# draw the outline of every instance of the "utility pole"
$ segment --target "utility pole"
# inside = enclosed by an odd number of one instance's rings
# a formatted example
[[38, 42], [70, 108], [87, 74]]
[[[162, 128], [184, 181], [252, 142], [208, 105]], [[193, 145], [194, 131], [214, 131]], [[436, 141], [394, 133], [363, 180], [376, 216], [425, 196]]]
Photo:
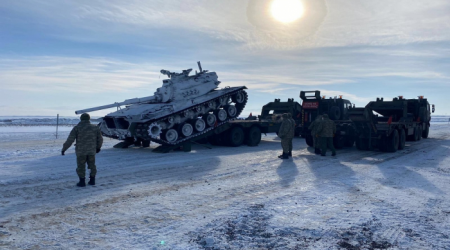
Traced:
[[59, 114], [57, 114], [57, 118], [56, 131], [56, 139], [58, 139], [58, 133], [59, 119]]

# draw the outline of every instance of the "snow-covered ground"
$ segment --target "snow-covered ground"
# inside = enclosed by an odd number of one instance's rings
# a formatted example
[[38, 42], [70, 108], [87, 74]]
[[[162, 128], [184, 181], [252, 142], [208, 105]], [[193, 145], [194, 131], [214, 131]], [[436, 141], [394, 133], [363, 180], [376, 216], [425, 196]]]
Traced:
[[238, 148], [193, 146], [193, 152], [152, 153], [150, 148], [115, 149], [111, 147], [118, 142], [105, 138], [104, 148], [97, 156], [98, 173], [96, 186], [76, 187], [75, 156], [73, 147], [63, 156], [59, 155], [62, 145], [70, 129], [59, 130], [60, 139], [55, 139], [55, 131], [44, 131], [31, 126], [25, 131], [11, 131], [9, 127], [0, 127], [0, 249], [450, 249], [450, 125], [443, 123], [431, 127], [430, 138], [415, 142], [407, 142], [406, 149], [395, 153], [383, 153], [375, 151], [358, 151], [354, 148], [339, 150], [337, 157], [323, 157], [314, 155], [301, 138], [294, 138], [293, 159], [281, 160], [277, 158], [281, 150], [280, 141], [273, 135], [265, 136], [258, 147], [243, 146]]

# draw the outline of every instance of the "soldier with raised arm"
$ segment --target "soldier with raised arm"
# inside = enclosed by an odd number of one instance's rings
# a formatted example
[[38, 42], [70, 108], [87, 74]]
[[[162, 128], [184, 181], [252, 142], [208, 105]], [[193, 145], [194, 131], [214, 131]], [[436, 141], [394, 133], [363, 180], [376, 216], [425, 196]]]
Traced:
[[85, 180], [86, 170], [86, 162], [90, 171], [90, 179], [88, 183], [90, 185], [95, 185], [95, 178], [97, 171], [95, 163], [95, 154], [100, 152], [101, 147], [103, 142], [103, 138], [100, 129], [96, 126], [90, 123], [90, 117], [88, 113], [83, 113], [80, 118], [81, 121], [73, 128], [64, 144], [62, 149], [61, 154], [64, 155], [66, 150], [76, 141], [75, 148], [77, 160], [77, 167], [76, 171], [79, 177], [79, 181], [76, 186], [82, 187], [86, 186]]

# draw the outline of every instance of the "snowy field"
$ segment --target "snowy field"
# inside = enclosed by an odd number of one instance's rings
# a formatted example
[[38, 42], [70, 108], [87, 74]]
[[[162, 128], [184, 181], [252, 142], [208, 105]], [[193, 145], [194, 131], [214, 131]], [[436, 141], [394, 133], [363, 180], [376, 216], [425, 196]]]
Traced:
[[77, 181], [74, 148], [70, 148], [63, 157], [59, 154], [71, 127], [60, 128], [59, 139], [55, 139], [54, 127], [33, 127], [17, 128], [9, 126], [0, 127], [0, 249], [450, 249], [450, 127], [444, 119], [440, 124], [433, 124], [430, 130], [430, 138], [415, 142], [407, 142], [406, 149], [395, 153], [383, 153], [376, 151], [358, 151], [354, 148], [339, 150], [337, 157], [323, 157], [314, 155], [301, 138], [294, 138], [293, 159], [281, 160], [277, 158], [281, 151], [280, 140], [273, 135], [264, 136], [260, 145], [256, 147], [243, 146], [238, 148], [193, 146], [193, 152], [152, 153], [150, 148], [112, 149], [117, 141], [105, 138], [103, 149], [97, 156], [97, 185], [80, 188], [75, 186]]

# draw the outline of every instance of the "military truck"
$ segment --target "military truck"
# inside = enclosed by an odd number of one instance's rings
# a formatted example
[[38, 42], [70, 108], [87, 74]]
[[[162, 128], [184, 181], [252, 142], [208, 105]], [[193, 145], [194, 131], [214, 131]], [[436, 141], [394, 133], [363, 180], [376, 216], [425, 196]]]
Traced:
[[335, 122], [336, 126], [336, 133], [334, 139], [333, 138], [335, 148], [340, 149], [346, 146], [351, 148], [354, 144], [355, 138], [355, 129], [352, 122], [349, 118], [349, 108], [353, 105], [350, 101], [342, 98], [343, 96], [325, 99], [326, 97], [320, 95], [320, 91], [316, 90], [314, 91], [300, 91], [300, 97], [302, 100], [302, 111], [300, 127], [300, 133], [302, 137], [304, 137], [308, 146], [313, 146], [313, 140], [311, 132], [308, 128], [313, 121], [320, 115], [328, 114], [329, 118]]
[[[302, 111], [301, 105], [292, 98], [289, 98], [287, 102], [281, 102], [280, 99], [275, 99], [274, 102], [270, 102], [262, 107], [261, 114], [256, 119], [255, 115], [245, 119], [238, 119], [229, 122], [220, 128], [214, 130], [208, 138], [208, 140], [212, 145], [239, 146], [246, 143], [249, 146], [254, 146], [258, 145], [261, 139], [261, 133], [278, 133], [281, 123], [281, 115], [284, 113], [291, 113], [296, 121], [296, 124], [300, 124], [301, 111]], [[298, 135], [301, 131], [297, 129]]]
[[405, 148], [405, 141], [416, 141], [428, 137], [431, 117], [431, 113], [434, 112], [434, 104], [431, 111], [430, 106], [426, 98], [420, 96], [416, 99], [404, 99], [403, 96], [392, 98], [392, 101], [386, 101], [382, 98], [377, 98], [376, 101], [371, 101], [364, 107], [351, 108], [349, 111], [349, 116], [356, 128], [356, 147], [360, 150], [371, 150], [377, 148], [383, 152], [394, 152]]

